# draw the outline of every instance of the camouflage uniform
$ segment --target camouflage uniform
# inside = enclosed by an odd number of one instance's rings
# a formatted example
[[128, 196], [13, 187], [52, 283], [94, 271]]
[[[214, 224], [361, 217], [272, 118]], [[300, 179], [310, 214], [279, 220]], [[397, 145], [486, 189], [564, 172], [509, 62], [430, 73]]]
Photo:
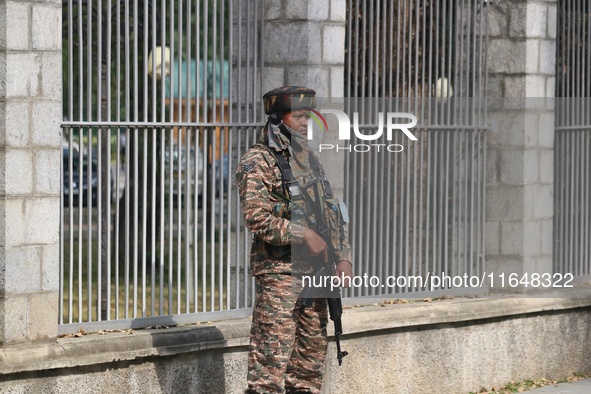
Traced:
[[[294, 273], [292, 245], [302, 244], [305, 222], [292, 220], [292, 212], [303, 207], [299, 204], [277, 197], [285, 193], [281, 172], [276, 159], [269, 149], [285, 152], [291, 149], [289, 140], [282, 135], [273, 134], [268, 123], [257, 144], [247, 151], [238, 165], [236, 176], [243, 210], [247, 227], [253, 232], [250, 268], [256, 283], [256, 298], [253, 314], [249, 352], [248, 393], [320, 392], [327, 344], [326, 331], [328, 317], [325, 299], [315, 299], [313, 305], [306, 307], [298, 297], [301, 284]], [[337, 260], [350, 260], [350, 246], [346, 239], [347, 235], [346, 226], [333, 217], [341, 231], [334, 231], [333, 244]], [[297, 163], [292, 163], [294, 175], [301, 185], [313, 178], [324, 177], [324, 170], [319, 174], [312, 170], [306, 160]], [[298, 269], [310, 273], [313, 267], [308, 258]], [[334, 197], [332, 203], [339, 205]]]

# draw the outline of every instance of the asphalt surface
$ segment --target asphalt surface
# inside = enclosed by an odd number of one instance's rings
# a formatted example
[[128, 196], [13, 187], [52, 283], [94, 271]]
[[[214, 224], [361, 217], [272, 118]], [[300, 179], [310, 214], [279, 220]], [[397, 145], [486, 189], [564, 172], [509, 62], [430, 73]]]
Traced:
[[582, 380], [566, 383], [561, 383], [532, 390], [526, 393], [545, 394], [591, 394], [591, 379]]

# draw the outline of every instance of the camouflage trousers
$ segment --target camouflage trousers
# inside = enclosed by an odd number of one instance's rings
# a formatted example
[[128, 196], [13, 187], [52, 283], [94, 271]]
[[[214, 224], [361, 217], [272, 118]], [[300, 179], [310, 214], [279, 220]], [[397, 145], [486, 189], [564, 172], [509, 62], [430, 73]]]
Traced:
[[297, 297], [297, 280], [290, 275], [278, 274], [263, 274], [256, 277], [256, 298], [251, 329], [248, 364], [248, 389], [245, 393], [319, 393], [322, 383], [327, 345], [327, 335], [326, 330], [328, 317], [326, 299], [315, 299], [313, 305], [304, 307]]

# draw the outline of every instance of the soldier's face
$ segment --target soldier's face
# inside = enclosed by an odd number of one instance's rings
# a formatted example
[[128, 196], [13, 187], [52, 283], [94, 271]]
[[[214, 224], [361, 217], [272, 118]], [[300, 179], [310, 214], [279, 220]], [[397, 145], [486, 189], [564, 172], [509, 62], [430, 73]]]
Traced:
[[291, 128], [295, 132], [299, 134], [304, 137], [307, 137], [307, 130], [308, 120], [310, 117], [310, 111], [305, 109], [286, 113], [283, 117], [283, 122]]

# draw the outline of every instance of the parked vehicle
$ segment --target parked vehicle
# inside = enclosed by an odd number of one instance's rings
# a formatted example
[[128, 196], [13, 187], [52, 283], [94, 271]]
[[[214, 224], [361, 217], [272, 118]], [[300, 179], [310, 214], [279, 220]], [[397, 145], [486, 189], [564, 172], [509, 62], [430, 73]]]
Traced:
[[[190, 148], [188, 149], [183, 146], [173, 145], [172, 149], [165, 149], [165, 191], [167, 194], [170, 190], [172, 181], [172, 194], [173, 202], [177, 204], [179, 192], [183, 200], [187, 190], [187, 174], [189, 182], [189, 192], [191, 196], [198, 190], [199, 206], [203, 190], [203, 161], [201, 151]], [[171, 157], [170, 152], [172, 151], [172, 176], [170, 175]]]
[[91, 161], [85, 152], [81, 157], [78, 145], [72, 145], [71, 149], [69, 144], [65, 143], [62, 147], [63, 173], [63, 196], [64, 206], [69, 206], [71, 198], [74, 206], [78, 206], [80, 197], [82, 197], [82, 202], [85, 207], [88, 203], [88, 199], [90, 194], [92, 206], [96, 206], [98, 199], [98, 166], [95, 156]]
[[[221, 197], [227, 195], [228, 190], [229, 164], [229, 155], [226, 153], [224, 153], [221, 159], [216, 160], [215, 165], [216, 187], [216, 196]], [[221, 186], [219, 185], [221, 180]]]
[[[73, 207], [79, 206], [79, 199], [82, 195], [82, 204], [85, 208], [88, 204], [89, 194], [91, 198], [91, 206], [96, 207], [99, 200], [99, 182], [100, 170], [98, 166], [98, 152], [94, 149], [91, 161], [87, 152], [85, 149], [81, 159], [79, 145], [74, 143], [71, 149], [66, 141], [62, 146], [63, 176], [62, 186], [63, 190], [63, 201], [64, 206], [69, 206], [71, 196]], [[111, 187], [111, 192], [116, 195], [114, 180], [113, 169], [109, 169], [109, 180]], [[72, 172], [70, 175], [70, 162], [71, 160]], [[89, 175], [90, 177], [90, 188], [89, 185]]]

